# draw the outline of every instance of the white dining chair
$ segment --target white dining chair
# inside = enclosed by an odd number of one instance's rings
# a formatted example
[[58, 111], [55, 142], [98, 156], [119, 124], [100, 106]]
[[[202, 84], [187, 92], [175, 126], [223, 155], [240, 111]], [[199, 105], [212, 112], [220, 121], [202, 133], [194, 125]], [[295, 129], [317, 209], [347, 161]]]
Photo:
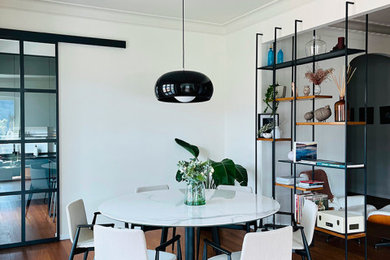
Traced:
[[318, 206], [313, 202], [309, 200], [305, 200], [304, 205], [302, 211], [302, 217], [300, 225], [295, 225], [293, 235], [293, 252], [297, 254], [301, 255], [302, 259], [305, 259], [305, 257], [309, 260], [311, 260], [310, 250], [309, 248], [313, 240], [315, 226], [317, 215], [318, 210]]
[[[179, 235], [167, 242], [161, 245], [154, 250], [148, 250], [146, 246], [146, 241], [144, 233], [142, 230], [123, 229], [110, 228], [110, 227], [95, 226], [94, 230], [95, 244], [95, 260], [109, 260], [113, 259], [118, 260], [127, 260], [131, 259], [138, 260], [181, 260], [180, 236]], [[177, 256], [171, 253], [164, 252], [165, 248], [169, 245], [176, 242], [177, 244]]]
[[222, 248], [216, 244], [207, 240], [205, 242], [203, 253], [203, 260], [207, 259], [207, 247], [211, 247], [221, 254], [210, 258], [208, 258], [210, 260], [252, 260], [256, 259], [273, 260], [292, 260], [292, 226], [286, 227], [274, 230], [262, 232], [252, 232], [245, 235], [242, 247], [242, 251], [238, 252], [230, 252], [227, 250]]
[[[84, 253], [84, 259], [87, 259], [89, 251], [94, 251], [94, 241], [93, 228], [96, 222], [97, 216], [101, 212], [95, 212], [93, 218], [92, 225], [88, 224], [83, 200], [79, 199], [70, 203], [66, 207], [66, 212], [67, 216], [69, 233], [72, 244], [72, 248], [70, 253], [69, 260], [73, 259], [76, 254]], [[113, 227], [115, 224], [98, 224], [101, 225]]]
[[[131, 229], [133, 229], [138, 226], [145, 232], [155, 230], [161, 229], [162, 230], [160, 243], [164, 243], [167, 239], [168, 228], [167, 227], [149, 226], [133, 224], [131, 224]], [[169, 186], [164, 184], [164, 185], [144, 186], [136, 187], [135, 192], [136, 193], [142, 193], [147, 192], [158, 191], [169, 190]], [[173, 227], [172, 233], [172, 237], [175, 237], [176, 233], [176, 227]], [[129, 228], [129, 223], [125, 223], [125, 228]], [[174, 250], [174, 244], [172, 244], [172, 250]]]
[[[219, 233], [219, 228], [223, 228], [239, 230], [245, 230], [250, 233], [250, 228], [252, 225], [254, 230], [257, 230], [257, 221], [253, 221], [251, 222], [245, 223], [241, 223], [223, 226], [216, 227], [212, 227], [212, 232], [213, 242], [219, 245], [220, 244]], [[240, 192], [245, 192], [252, 193], [253, 191], [251, 187], [247, 186], [225, 185], [220, 185], [215, 189], [220, 190], [222, 190]], [[200, 235], [202, 228], [198, 227], [196, 231], [196, 236], [197, 244], [196, 249], [197, 255], [196, 259], [199, 259], [200, 241]]]

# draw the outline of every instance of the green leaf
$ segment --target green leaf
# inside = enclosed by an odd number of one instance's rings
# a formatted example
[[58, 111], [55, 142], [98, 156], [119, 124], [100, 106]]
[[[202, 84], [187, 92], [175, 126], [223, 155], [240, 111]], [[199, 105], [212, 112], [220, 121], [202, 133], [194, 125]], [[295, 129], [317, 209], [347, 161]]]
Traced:
[[248, 184], [248, 177], [246, 169], [243, 166], [236, 164], [236, 179], [240, 184], [242, 186], [247, 186]]
[[217, 162], [210, 160], [212, 166], [214, 170], [213, 174], [213, 178], [214, 182], [217, 186], [220, 185], [234, 185], [234, 181], [236, 177], [236, 168], [234, 162], [230, 159], [225, 159], [220, 162]]
[[176, 176], [176, 180], [177, 182], [181, 182], [183, 179], [182, 180], [183, 175], [184, 174], [179, 171], [177, 171]]
[[196, 146], [190, 144], [180, 139], [176, 138], [175, 139], [176, 143], [181, 146], [188, 151], [196, 158], [199, 156], [199, 148]]

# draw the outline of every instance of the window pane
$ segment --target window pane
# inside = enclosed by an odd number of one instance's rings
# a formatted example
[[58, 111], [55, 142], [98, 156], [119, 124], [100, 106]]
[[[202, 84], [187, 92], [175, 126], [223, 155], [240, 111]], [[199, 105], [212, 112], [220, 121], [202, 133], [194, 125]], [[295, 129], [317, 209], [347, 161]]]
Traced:
[[13, 196], [0, 196], [0, 244], [5, 244], [21, 242], [21, 195], [15, 195]]
[[45, 189], [52, 189], [57, 179], [56, 156], [56, 147], [55, 143], [25, 143], [26, 173], [26, 191], [35, 191]]
[[19, 45], [19, 41], [5, 40], [0, 39], [0, 88], [20, 88], [20, 64]]
[[4, 92], [0, 92], [0, 140], [16, 140], [20, 139], [20, 93]]
[[55, 138], [56, 134], [56, 95], [49, 93], [25, 93], [25, 129], [26, 139], [38, 139]]
[[55, 51], [55, 44], [50, 44], [26, 42], [24, 44], [24, 48], [25, 84], [25, 88], [42, 89], [56, 89], [56, 74]]
[[0, 195], [2, 192], [21, 191], [21, 166], [20, 162], [21, 158], [20, 153], [20, 144], [0, 144]]
[[26, 194], [26, 214], [25, 218], [26, 222], [26, 241], [48, 238], [52, 238], [56, 236], [56, 222], [57, 214], [52, 214], [52, 212], [57, 212], [56, 204], [57, 198], [57, 192], [48, 192], [44, 193], [36, 193]]

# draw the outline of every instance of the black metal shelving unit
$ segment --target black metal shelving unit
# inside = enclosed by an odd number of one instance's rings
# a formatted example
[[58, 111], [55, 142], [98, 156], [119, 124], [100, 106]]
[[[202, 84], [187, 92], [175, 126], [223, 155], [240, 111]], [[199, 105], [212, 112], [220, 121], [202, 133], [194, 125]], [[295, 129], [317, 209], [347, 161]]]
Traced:
[[[291, 212], [282, 212], [280, 211], [276, 214], [286, 215], [290, 215], [292, 220], [294, 220], [294, 202], [297, 192], [296, 173], [298, 164], [311, 166], [313, 174], [316, 167], [321, 167], [337, 169], [344, 173], [345, 187], [345, 234], [337, 236], [345, 239], [345, 259], [348, 259], [348, 239], [364, 238], [364, 251], [365, 259], [367, 259], [367, 239], [366, 235], [367, 229], [367, 211], [365, 206], [364, 212], [364, 217], [365, 221], [364, 232], [356, 234], [347, 234], [348, 226], [347, 209], [348, 205], [347, 196], [348, 174], [357, 169], [362, 169], [364, 172], [364, 202], [366, 206], [367, 199], [367, 127], [365, 122], [348, 122], [347, 116], [345, 116], [345, 122], [318, 123], [313, 121], [312, 123], [298, 123], [296, 117], [296, 113], [297, 101], [307, 100], [311, 100], [312, 104], [312, 109], [314, 112], [316, 105], [316, 99], [323, 98], [333, 98], [330, 96], [320, 96], [314, 94], [314, 84], [312, 96], [306, 98], [298, 97], [296, 92], [297, 80], [297, 66], [311, 63], [313, 71], [315, 71], [317, 62], [339, 58], [345, 58], [345, 68], [347, 68], [349, 55], [357, 54], [361, 53], [366, 55], [366, 67], [365, 71], [366, 77], [364, 89], [365, 94], [364, 98], [365, 118], [367, 118], [368, 70], [368, 61], [367, 57], [368, 51], [368, 15], [366, 15], [365, 49], [356, 49], [348, 48], [348, 12], [349, 6], [355, 3], [347, 1], [345, 5], [345, 41], [346, 47], [342, 50], [333, 51], [326, 53], [297, 59], [297, 54], [298, 24], [303, 22], [300, 20], [295, 20], [295, 31], [292, 37], [292, 60], [276, 64], [277, 31], [282, 29], [279, 27], [274, 27], [274, 34], [273, 48], [274, 52], [274, 64], [269, 66], [259, 66], [258, 50], [259, 36], [263, 34], [256, 34], [256, 69], [255, 92], [255, 189], [257, 193], [258, 150], [258, 141], [272, 141], [272, 196], [275, 200], [276, 172], [276, 158], [275, 154], [276, 148], [276, 143], [280, 141], [290, 141], [290, 145], [291, 151], [297, 136], [297, 126], [306, 125], [312, 127], [312, 141], [315, 141], [315, 130], [317, 125], [324, 125], [318, 127], [333, 126], [339, 126], [344, 127], [345, 141], [344, 145], [345, 151], [345, 158], [344, 167], [320, 166], [286, 160], [278, 160], [279, 163], [290, 163], [290, 173], [294, 178], [294, 185], [283, 185], [291, 189], [290, 195], [291, 199]], [[294, 85], [295, 91], [291, 90], [291, 98], [276, 99], [276, 91], [274, 87], [273, 100], [273, 112], [278, 101], [289, 101], [291, 106], [291, 138], [275, 139], [274, 135], [272, 139], [258, 138], [258, 124], [257, 120], [258, 110], [258, 70], [272, 71], [272, 84], [277, 85], [276, 74], [277, 70], [291, 68], [291, 81]], [[364, 127], [364, 150], [362, 166], [352, 168], [348, 167], [347, 159], [348, 151], [347, 143], [349, 127]], [[348, 91], [346, 91], [345, 98], [345, 115], [348, 115]], [[347, 70], [345, 69], [345, 79], [347, 82]], [[275, 214], [272, 221], [275, 226]], [[313, 29], [313, 37], [317, 34]]]

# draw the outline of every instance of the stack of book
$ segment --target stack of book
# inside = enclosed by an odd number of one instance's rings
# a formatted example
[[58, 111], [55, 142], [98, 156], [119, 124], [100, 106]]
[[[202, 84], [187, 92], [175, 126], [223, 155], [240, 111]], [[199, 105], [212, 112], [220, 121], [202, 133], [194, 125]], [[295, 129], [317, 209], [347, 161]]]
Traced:
[[326, 194], [316, 193], [310, 193], [308, 194], [296, 194], [295, 197], [295, 219], [297, 223], [300, 223], [302, 218], [302, 210], [304, 206], [304, 201], [306, 200], [310, 200], [314, 202], [318, 207], [318, 211], [328, 210], [329, 209], [328, 204], [328, 197]]
[[296, 186], [307, 189], [312, 188], [322, 188], [324, 183], [323, 181], [303, 180], [304, 181], [300, 181], [300, 183]]
[[[281, 177], [276, 177], [276, 182], [280, 184], [289, 185], [293, 185], [294, 183], [294, 176], [279, 176]], [[296, 181], [297, 184], [302, 181], [306, 179], [304, 178], [298, 177], [297, 176]]]

